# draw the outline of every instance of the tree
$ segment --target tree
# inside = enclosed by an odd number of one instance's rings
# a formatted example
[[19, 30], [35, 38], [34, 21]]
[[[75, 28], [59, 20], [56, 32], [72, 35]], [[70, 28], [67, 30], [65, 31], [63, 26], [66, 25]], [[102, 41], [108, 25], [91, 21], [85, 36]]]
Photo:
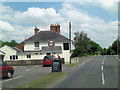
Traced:
[[90, 40], [90, 38], [88, 38], [87, 34], [82, 31], [83, 32], [78, 32], [78, 31], [74, 33], [75, 35], [73, 42], [73, 44], [75, 48], [74, 53], [73, 51], [73, 56], [77, 57], [78, 56], [85, 56], [87, 54], [89, 55], [94, 54], [92, 55], [97, 54], [99, 53], [97, 52], [102, 50], [102, 49], [100, 45], [95, 42]]
[[80, 57], [84, 55], [86, 55], [84, 54], [88, 51], [84, 48], [85, 47], [80, 46], [76, 47], [73, 53], [74, 58], [75, 57], [79, 57], [78, 56]]
[[14, 47], [18, 44], [15, 40], [13, 40], [9, 41], [11, 42], [5, 41], [6, 42], [1, 41], [3, 47], [5, 45], [9, 46]]
[[104, 48], [101, 53], [103, 55], [107, 55], [107, 50], [108, 49]]
[[92, 54], [99, 53], [97, 52], [102, 50], [102, 47], [100, 45], [93, 41], [90, 41], [90, 51]]
[[81, 46], [85, 48], [85, 49], [89, 49], [89, 44], [90, 38], [87, 37], [87, 34], [82, 31], [82, 32], [77, 31], [77, 32], [74, 33], [75, 35], [73, 42], [73, 44], [75, 48], [79, 46]]

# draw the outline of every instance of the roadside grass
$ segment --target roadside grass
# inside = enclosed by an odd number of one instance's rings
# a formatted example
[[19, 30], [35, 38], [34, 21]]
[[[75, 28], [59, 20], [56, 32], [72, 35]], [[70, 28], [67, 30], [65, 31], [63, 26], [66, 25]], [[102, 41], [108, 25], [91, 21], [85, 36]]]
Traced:
[[66, 76], [66, 73], [64, 72], [53, 72], [55, 73], [51, 73], [37, 79], [38, 80], [33, 80], [33, 81], [23, 85], [17, 88], [47, 88], [47, 87], [52, 85], [56, 82], [60, 80]]
[[68, 67], [73, 67], [78, 65], [78, 63], [72, 63], [68, 65], [66, 66]]

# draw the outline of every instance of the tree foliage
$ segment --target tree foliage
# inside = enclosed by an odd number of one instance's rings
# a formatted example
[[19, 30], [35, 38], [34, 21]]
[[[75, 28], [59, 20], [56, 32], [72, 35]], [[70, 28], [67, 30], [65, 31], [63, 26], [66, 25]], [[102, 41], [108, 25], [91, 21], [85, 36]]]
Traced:
[[115, 40], [111, 46], [107, 49], [103, 49], [102, 51], [102, 55], [115, 55], [119, 54], [120, 56], [120, 41], [116, 40]]
[[94, 55], [99, 53], [97, 52], [102, 50], [102, 49], [100, 45], [90, 39], [87, 35], [87, 34], [82, 31], [83, 32], [76, 32], [74, 33], [75, 35], [73, 42], [73, 44], [75, 48], [74, 52], [73, 50], [73, 55], [74, 57], [81, 56], [92, 55], [90, 54]]
[[14, 40], [9, 41], [11, 42], [5, 41], [6, 42], [0, 41], [0, 47], [3, 47], [5, 45], [13, 47], [15, 47], [18, 43]]

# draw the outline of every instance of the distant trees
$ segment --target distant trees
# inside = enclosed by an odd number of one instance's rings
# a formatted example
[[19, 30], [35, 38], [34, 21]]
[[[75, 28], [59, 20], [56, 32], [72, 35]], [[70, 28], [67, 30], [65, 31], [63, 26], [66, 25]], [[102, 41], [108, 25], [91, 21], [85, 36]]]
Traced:
[[9, 41], [11, 42], [5, 41], [6, 42], [0, 41], [0, 47], [3, 47], [5, 45], [13, 47], [15, 47], [18, 43], [14, 40]]
[[104, 55], [115, 55], [120, 54], [120, 41], [116, 40], [115, 40], [112, 45], [108, 48], [107, 49], [103, 49], [101, 54]]
[[93, 41], [91, 41], [91, 40], [87, 35], [87, 34], [82, 31], [83, 32], [76, 32], [74, 33], [75, 35], [73, 42], [73, 44], [75, 48], [74, 52], [73, 50], [73, 55], [71, 56], [76, 57], [77, 57], [80, 56], [78, 57], [89, 55], [94, 55], [99, 53], [97, 52], [102, 50], [102, 49], [100, 45]]

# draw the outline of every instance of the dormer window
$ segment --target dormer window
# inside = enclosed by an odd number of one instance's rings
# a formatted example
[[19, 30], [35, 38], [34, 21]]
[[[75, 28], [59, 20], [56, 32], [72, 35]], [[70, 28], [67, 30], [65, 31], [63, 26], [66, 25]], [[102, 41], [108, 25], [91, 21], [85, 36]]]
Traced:
[[39, 47], [39, 42], [35, 42], [35, 47]]

